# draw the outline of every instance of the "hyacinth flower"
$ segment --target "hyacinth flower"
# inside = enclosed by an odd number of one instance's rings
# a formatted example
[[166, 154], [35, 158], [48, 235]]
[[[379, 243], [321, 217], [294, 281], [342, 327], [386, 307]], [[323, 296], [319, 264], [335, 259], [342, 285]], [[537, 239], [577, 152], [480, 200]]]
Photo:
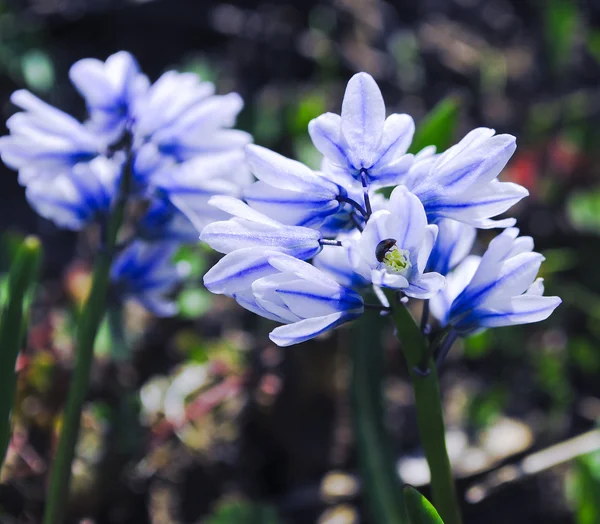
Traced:
[[433, 248], [438, 232], [437, 225], [429, 225], [421, 202], [403, 186], [398, 186], [392, 193], [387, 210], [376, 211], [370, 218], [359, 239], [350, 248], [350, 260], [354, 270], [367, 280], [371, 281], [376, 286], [400, 290], [409, 297], [425, 299], [435, 295], [445, 284], [443, 276], [434, 272], [424, 273], [428, 259]]
[[476, 239], [476, 228], [462, 223], [447, 219], [440, 219], [435, 222], [438, 228], [438, 235], [429, 259], [427, 266], [428, 271], [433, 271], [445, 276], [463, 260], [471, 251]]
[[[535, 279], [542, 257], [532, 252], [530, 240], [517, 239], [512, 228], [501, 234], [489, 247], [492, 253], [509, 238], [512, 247], [497, 257], [497, 268], [485, 254], [471, 285], [458, 278], [479, 258], [470, 256], [476, 237], [476, 228], [510, 227], [515, 219], [494, 220], [528, 194], [523, 187], [497, 179], [514, 152], [516, 139], [485, 128], [476, 129], [441, 155], [430, 145], [414, 156], [407, 153], [415, 127], [407, 114], [386, 116], [383, 99], [374, 79], [362, 72], [349, 80], [340, 115], [328, 113], [313, 120], [308, 127], [313, 143], [323, 155], [320, 172], [259, 146], [246, 145], [246, 160], [258, 181], [244, 189], [240, 200], [215, 197], [210, 201], [235, 217], [210, 224], [203, 228], [200, 238], [225, 255], [205, 276], [205, 285], [211, 291], [232, 296], [244, 308], [268, 319], [289, 324], [273, 330], [269, 338], [281, 347], [300, 343], [374, 310], [393, 319], [413, 383], [424, 452], [430, 467], [434, 500], [446, 524], [460, 524], [460, 514], [445, 445], [437, 369], [458, 333], [467, 335], [483, 327], [536, 321], [547, 317], [559, 303], [555, 297], [541, 297], [541, 283]], [[390, 485], [387, 498], [382, 492], [387, 482], [381, 478], [376, 486], [365, 483], [367, 498], [382, 522], [403, 522], [404, 512], [395, 495], [400, 490]], [[377, 358], [352, 345], [354, 400], [368, 390], [378, 390], [365, 374]], [[373, 434], [371, 426], [359, 438], [361, 453], [370, 457], [378, 454], [384, 439], [365, 444]], [[429, 302], [441, 325], [429, 325]], [[366, 303], [360, 296], [372, 292], [379, 303]], [[378, 190], [385, 186], [395, 186], [388, 200]], [[477, 279], [492, 286], [487, 291], [474, 287]], [[418, 324], [411, 315], [416, 310], [422, 315]], [[376, 456], [377, 464], [385, 463], [385, 457]], [[393, 479], [396, 473], [388, 470], [387, 479]], [[369, 329], [368, 320], [358, 331]], [[420, 309], [411, 305], [422, 299]], [[361, 404], [367, 411], [371, 403]]]
[[442, 325], [449, 325], [458, 333], [465, 336], [486, 328], [530, 323], [545, 320], [561, 303], [560, 297], [543, 297], [543, 280], [536, 277], [544, 257], [540, 254], [533, 251], [533, 239], [529, 237], [518, 237], [519, 229], [509, 228], [491, 241], [487, 250], [482, 257], [469, 256], [449, 275], [447, 288], [431, 301], [431, 310], [435, 317], [439, 319]]
[[503, 213], [515, 204], [528, 195], [528, 191], [518, 184], [498, 181], [498, 176], [516, 150], [516, 138], [510, 135], [496, 135], [493, 129], [479, 128], [470, 132], [458, 143], [440, 155], [433, 154], [433, 150], [429, 148], [418, 156], [407, 176], [400, 181], [423, 202], [429, 221], [444, 218], [448, 218], [480, 228], [510, 227], [515, 224], [515, 219], [493, 220], [491, 218]]
[[281, 253], [268, 253], [267, 262], [275, 270], [272, 274], [255, 280], [251, 287], [252, 298], [246, 293], [246, 301], [238, 300], [240, 304], [258, 314], [288, 325], [275, 328], [269, 335], [272, 341], [283, 347], [303, 342], [319, 335], [362, 314], [364, 309], [362, 297], [350, 289], [341, 285], [310, 264]]
[[132, 299], [144, 306], [147, 310], [160, 317], [176, 315], [177, 307], [173, 300], [171, 295], [186, 275], [184, 270], [179, 266], [173, 263], [173, 258], [179, 247], [175, 242], [160, 242], [148, 243], [141, 241], [135, 241], [124, 250], [115, 260], [112, 266], [110, 278], [115, 291], [120, 299]]
[[[119, 52], [105, 60], [84, 59], [74, 64], [70, 71], [70, 79], [85, 101], [89, 116], [82, 123], [24, 90], [15, 91], [10, 100], [22, 110], [6, 122], [11, 135], [0, 138], [0, 156], [6, 165], [19, 171], [19, 182], [26, 187], [27, 199], [37, 212], [60, 227], [79, 231], [94, 225], [98, 231], [91, 291], [81, 313], [76, 345], [77, 359], [60, 441], [52, 469], [45, 522], [62, 522], [79, 422], [93, 360], [94, 343], [106, 306], [111, 310], [111, 325], [122, 322], [120, 304], [127, 299], [134, 299], [157, 316], [175, 315], [177, 311], [173, 298], [183, 274], [173, 262], [173, 255], [182, 242], [197, 241], [197, 227], [227, 217], [225, 213], [206, 204], [213, 195], [241, 196], [243, 187], [253, 181], [243, 157], [243, 146], [252, 140], [249, 134], [234, 128], [236, 118], [244, 103], [238, 94], [215, 95], [214, 84], [200, 81], [196, 74], [167, 72], [152, 85], [129, 53]], [[194, 224], [182, 210], [190, 209], [196, 219]]]
[[375, 183], [381, 187], [397, 183], [398, 178], [408, 171], [412, 163], [412, 155], [406, 154], [414, 133], [414, 123], [411, 117], [405, 114], [393, 114], [386, 118], [385, 104], [381, 93], [374, 79], [366, 73], [358, 73], [352, 77], [348, 83], [342, 104], [341, 115], [326, 113], [311, 121], [309, 125], [309, 132], [314, 145], [324, 156], [334, 169], [346, 174], [350, 180], [360, 181], [363, 185]]

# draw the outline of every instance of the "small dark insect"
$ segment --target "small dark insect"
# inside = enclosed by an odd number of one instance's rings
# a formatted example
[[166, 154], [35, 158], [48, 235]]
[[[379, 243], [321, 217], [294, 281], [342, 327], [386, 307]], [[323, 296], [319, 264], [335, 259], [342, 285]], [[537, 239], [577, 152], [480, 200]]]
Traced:
[[383, 262], [385, 255], [396, 245], [397, 241], [396, 239], [390, 238], [382, 240], [377, 246], [375, 253], [376, 253], [376, 257], [379, 262]]

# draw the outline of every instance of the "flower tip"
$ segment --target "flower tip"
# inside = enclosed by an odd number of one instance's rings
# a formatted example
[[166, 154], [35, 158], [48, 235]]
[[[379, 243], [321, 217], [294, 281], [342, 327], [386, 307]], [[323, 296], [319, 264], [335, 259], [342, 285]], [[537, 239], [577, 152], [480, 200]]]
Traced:
[[355, 74], [354, 74], [349, 81], [348, 84], [356, 82], [360, 82], [365, 81], [375, 83], [373, 76], [366, 72], [360, 72]]
[[31, 92], [25, 89], [20, 89], [13, 92], [10, 97], [10, 101], [15, 105], [23, 109], [26, 109], [25, 105], [28, 105], [28, 101], [36, 97]]

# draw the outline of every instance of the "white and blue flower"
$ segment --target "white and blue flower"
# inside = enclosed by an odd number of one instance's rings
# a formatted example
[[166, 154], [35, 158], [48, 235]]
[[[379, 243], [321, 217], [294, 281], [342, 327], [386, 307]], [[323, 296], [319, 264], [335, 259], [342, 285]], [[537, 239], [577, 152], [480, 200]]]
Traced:
[[510, 159], [516, 148], [516, 138], [506, 134], [496, 135], [494, 129], [478, 128], [467, 134], [460, 142], [439, 155], [435, 155], [433, 148], [428, 148], [418, 155], [410, 171], [400, 182], [408, 187], [422, 202], [430, 222], [442, 218], [448, 218], [480, 228], [509, 227], [515, 224], [515, 219], [493, 220], [491, 218], [503, 213], [527, 195], [528, 191], [518, 184], [498, 181], [497, 177]]
[[434, 272], [424, 273], [428, 259], [433, 248], [438, 232], [437, 225], [428, 225], [424, 209], [419, 199], [403, 186], [398, 186], [392, 193], [387, 210], [376, 211], [368, 221], [359, 239], [350, 245], [350, 258], [352, 266], [356, 272], [376, 286], [400, 290], [410, 297], [424, 299], [430, 298], [443, 288], [445, 282], [443, 276]]
[[253, 173], [259, 180], [244, 190], [244, 198], [251, 207], [284, 224], [319, 228], [330, 216], [340, 211], [344, 205], [339, 198], [347, 195], [344, 189], [301, 163], [287, 158], [265, 148], [255, 145], [248, 145], [246, 149], [246, 158]]
[[98, 157], [88, 163], [81, 163], [74, 166], [69, 175], [58, 173], [50, 183], [45, 179], [35, 179], [28, 184], [26, 191], [26, 196], [30, 204], [38, 214], [53, 222], [59, 227], [74, 230], [80, 230], [93, 221], [105, 219], [108, 215], [113, 201], [118, 191], [118, 187], [123, 167], [123, 163], [116, 158], [110, 159], [103, 157]]
[[122, 299], [131, 299], [139, 303], [152, 313], [159, 317], [174, 316], [177, 312], [177, 307], [171, 296], [186, 275], [186, 269], [172, 262], [179, 245], [172, 242], [158, 242], [148, 243], [138, 240], [129, 245], [115, 260], [111, 269], [111, 281], [116, 295]]
[[232, 128], [244, 104], [241, 98], [236, 92], [225, 95], [214, 95], [215, 87], [211, 82], [202, 82], [196, 74], [170, 71], [161, 76], [135, 103], [133, 132], [135, 138], [134, 145], [140, 155], [151, 158], [158, 154], [165, 159], [182, 162], [203, 154], [238, 150], [251, 141], [251, 136], [247, 133]]
[[191, 243], [196, 241], [198, 237], [198, 232], [196, 227], [183, 212], [170, 202], [168, 198], [156, 195], [151, 200], [148, 208], [144, 214], [139, 220], [136, 225], [136, 232], [139, 237], [147, 242], [156, 241], [174, 241], [178, 242]]
[[147, 90], [149, 86], [149, 79], [139, 71], [139, 67], [134, 57], [126, 51], [120, 51], [108, 57], [105, 62], [92, 58], [85, 58], [74, 63], [70, 69], [69, 74], [71, 81], [85, 100], [90, 118], [89, 126], [95, 131], [106, 136], [111, 140], [118, 140], [126, 125], [132, 123], [135, 105], [137, 101]]
[[466, 336], [485, 328], [530, 323], [545, 320], [562, 301], [559, 297], [543, 296], [544, 287], [542, 279], [535, 279], [544, 257], [540, 254], [533, 251], [533, 241], [531, 237], [518, 237], [519, 229], [509, 228], [490, 242], [489, 247], [482, 257], [469, 256], [450, 273], [447, 278], [448, 286], [430, 301], [431, 312], [443, 326], [449, 325], [461, 335]]
[[203, 227], [217, 220], [225, 220], [228, 214], [209, 204], [211, 197], [219, 195], [223, 196], [240, 197], [244, 188], [251, 182], [252, 177], [244, 161], [244, 155], [242, 150], [230, 152], [202, 155], [177, 165], [162, 169], [149, 178], [150, 198], [164, 197], [188, 216], [193, 217], [193, 222], [199, 233]]
[[360, 180], [363, 173], [368, 183], [374, 183], [381, 187], [394, 184], [407, 172], [412, 163], [413, 156], [406, 153], [412, 140], [415, 127], [412, 118], [405, 114], [393, 114], [386, 118], [385, 104], [380, 91], [374, 79], [366, 73], [358, 73], [352, 77], [348, 83], [342, 104], [341, 116], [333, 113], [326, 113], [311, 121], [309, 125], [309, 132], [315, 146], [332, 165], [333, 169], [339, 170], [346, 174], [348, 181]]
[[427, 270], [436, 272], [445, 276], [465, 258], [471, 251], [476, 239], [476, 228], [463, 223], [448, 219], [441, 219], [434, 222], [438, 227], [438, 235], [429, 259], [427, 266]]
[[313, 266], [288, 255], [280, 253], [270, 253], [267, 260], [274, 273], [254, 281], [251, 288], [239, 293], [235, 297], [242, 306], [264, 317], [287, 324], [276, 328], [270, 334], [270, 339], [279, 346], [289, 346], [311, 339], [361, 315], [365, 309], [361, 296], [349, 288], [342, 286]]
[[204, 284], [212, 292], [230, 295], [248, 288], [254, 280], [274, 271], [267, 261], [267, 252], [279, 251], [300, 259], [310, 259], [322, 249], [320, 233], [316, 230], [298, 226], [287, 226], [269, 218], [236, 199], [228, 197], [213, 197], [209, 203], [234, 216], [230, 220], [211, 223], [203, 229], [200, 238], [215, 250], [226, 254], [204, 277]]

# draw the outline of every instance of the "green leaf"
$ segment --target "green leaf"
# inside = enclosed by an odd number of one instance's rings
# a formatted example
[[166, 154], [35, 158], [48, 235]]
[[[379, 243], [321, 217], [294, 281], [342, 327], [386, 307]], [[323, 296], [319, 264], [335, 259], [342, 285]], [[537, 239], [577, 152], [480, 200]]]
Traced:
[[313, 92], [302, 96], [299, 100], [295, 100], [293, 105], [289, 107], [288, 113], [287, 124], [288, 130], [295, 136], [305, 136], [307, 128], [311, 120], [326, 112], [324, 94], [319, 92]]
[[567, 487], [567, 492], [573, 509], [575, 513], [575, 522], [578, 524], [598, 524], [600, 521], [600, 507], [598, 504], [598, 493], [600, 493], [600, 453], [595, 453], [579, 457], [574, 463]]
[[0, 467], [2, 465], [11, 434], [11, 414], [14, 402], [17, 376], [15, 372], [16, 362], [23, 339], [24, 331], [23, 327], [26, 316], [26, 308], [25, 304], [27, 296], [35, 281], [41, 255], [41, 246], [39, 240], [34, 237], [27, 237], [20, 247], [13, 262], [8, 279], [8, 289], [5, 306], [0, 317]]
[[404, 489], [405, 501], [409, 518], [411, 524], [443, 524], [442, 520], [434, 507], [421, 493], [411, 486], [405, 486]]
[[417, 127], [409, 152], [415, 154], [427, 146], [434, 145], [439, 153], [447, 149], [453, 142], [457, 128], [460, 109], [460, 99], [455, 96], [449, 96], [440, 101], [425, 117]]
[[553, 64], [556, 68], [560, 68], [568, 62], [575, 39], [579, 16], [577, 8], [576, 2], [572, 0], [546, 0], [543, 4], [545, 39], [550, 52], [550, 57]]

